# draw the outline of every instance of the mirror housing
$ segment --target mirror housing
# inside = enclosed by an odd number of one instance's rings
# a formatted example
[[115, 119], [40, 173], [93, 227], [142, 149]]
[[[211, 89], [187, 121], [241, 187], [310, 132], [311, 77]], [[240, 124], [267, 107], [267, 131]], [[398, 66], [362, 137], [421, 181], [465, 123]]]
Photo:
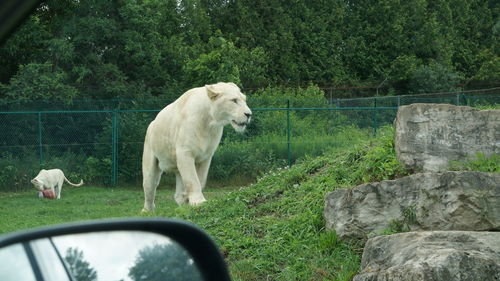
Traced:
[[2, 0], [0, 3], [0, 45], [5, 41], [6, 41], [8, 37], [40, 4], [43, 1], [39, 0]]
[[26, 231], [17, 232], [0, 236], [0, 249], [11, 245], [25, 243], [40, 239], [65, 235], [112, 231], [137, 231], [155, 233], [166, 237], [174, 241], [184, 248], [191, 256], [202, 276], [203, 280], [212, 281], [218, 280], [222, 281], [231, 280], [223, 257], [211, 237], [198, 227], [190, 223], [178, 220], [157, 218], [147, 219], [136, 218], [138, 219], [109, 219], [66, 224], [44, 227]]

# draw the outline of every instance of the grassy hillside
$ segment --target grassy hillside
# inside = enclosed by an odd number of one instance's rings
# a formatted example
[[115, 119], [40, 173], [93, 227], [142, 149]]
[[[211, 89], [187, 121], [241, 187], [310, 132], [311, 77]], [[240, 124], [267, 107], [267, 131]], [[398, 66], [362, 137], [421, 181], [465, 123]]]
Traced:
[[[199, 208], [177, 208], [174, 213], [176, 217], [193, 221], [208, 231], [218, 242], [230, 265], [233, 278], [237, 280], [349, 280], [357, 272], [360, 261], [361, 249], [355, 245], [344, 244], [338, 241], [334, 232], [326, 232], [324, 228], [323, 211], [325, 194], [337, 188], [345, 188], [365, 182], [394, 178], [405, 173], [399, 166], [394, 156], [392, 131], [386, 130], [381, 133], [380, 137], [370, 142], [352, 147], [349, 151], [327, 153], [318, 158], [306, 159], [289, 169], [276, 170], [265, 175], [255, 184], [232, 192]], [[163, 209], [157, 213], [163, 215], [172, 215]]]
[[[261, 177], [256, 184], [239, 188], [210, 188], [206, 190], [207, 203], [200, 207], [176, 206], [172, 198], [173, 190], [163, 188], [158, 191], [156, 216], [180, 218], [191, 221], [205, 229], [216, 240], [227, 260], [234, 280], [349, 280], [358, 271], [362, 249], [355, 245], [346, 244], [338, 241], [334, 232], [324, 231], [323, 208], [325, 194], [337, 188], [347, 188], [364, 182], [388, 179], [405, 174], [394, 158], [392, 130], [382, 130], [378, 138], [352, 147], [347, 151], [326, 153], [322, 157], [306, 159], [288, 169], [274, 170]], [[6, 232], [43, 225], [73, 221], [113, 217], [152, 216], [138, 213], [142, 206], [143, 195], [141, 189], [80, 187], [82, 188], [63, 188], [63, 198], [59, 200], [41, 200], [35, 197], [35, 192], [11, 193], [0, 194], [0, 232]]]

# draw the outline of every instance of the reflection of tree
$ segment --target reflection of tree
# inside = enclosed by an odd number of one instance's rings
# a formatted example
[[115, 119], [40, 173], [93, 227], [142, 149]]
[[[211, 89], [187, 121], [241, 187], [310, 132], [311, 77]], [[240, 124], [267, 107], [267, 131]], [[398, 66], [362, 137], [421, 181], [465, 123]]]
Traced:
[[130, 268], [129, 273], [129, 277], [135, 281], [140, 281], [144, 280], [153, 281], [175, 280], [182, 281], [191, 281], [202, 280], [202, 279], [198, 270], [192, 259], [185, 249], [173, 243], [160, 245], [156, 244], [146, 247], [139, 251], [138, 257], [136, 258], [135, 265]]
[[83, 252], [77, 248], [67, 248], [65, 259], [69, 266], [69, 269], [74, 277], [76, 281], [97, 281], [97, 272], [92, 268], [88, 262], [84, 260]]

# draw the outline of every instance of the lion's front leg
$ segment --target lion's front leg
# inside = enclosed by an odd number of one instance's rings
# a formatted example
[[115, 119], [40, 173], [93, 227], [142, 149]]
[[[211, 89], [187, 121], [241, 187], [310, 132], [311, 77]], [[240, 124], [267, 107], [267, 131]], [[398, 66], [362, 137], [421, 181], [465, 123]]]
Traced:
[[200, 181], [202, 191], [205, 188], [207, 180], [208, 173], [211, 161], [211, 157], [210, 159], [204, 161], [198, 164], [196, 168], [198, 177]]
[[187, 191], [184, 186], [181, 175], [178, 173], [175, 174], [176, 178], [176, 191], [174, 197], [174, 198], [178, 205], [180, 205], [185, 204], [189, 202], [188, 200]]
[[188, 203], [193, 206], [199, 205], [206, 201], [202, 193], [201, 184], [196, 171], [195, 163], [194, 158], [189, 153], [177, 152], [177, 167], [179, 171], [186, 193], [187, 193]]

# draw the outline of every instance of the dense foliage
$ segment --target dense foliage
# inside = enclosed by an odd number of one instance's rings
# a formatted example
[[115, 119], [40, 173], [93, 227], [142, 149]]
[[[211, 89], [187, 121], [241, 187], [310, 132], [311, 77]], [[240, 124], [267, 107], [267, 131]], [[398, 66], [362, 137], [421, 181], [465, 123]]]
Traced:
[[176, 97], [185, 89], [218, 81], [233, 81], [248, 89], [272, 85], [304, 86], [309, 83], [338, 86], [353, 85], [376, 85], [385, 80], [385, 91], [392, 93], [415, 93], [454, 90], [458, 83], [498, 82], [500, 77], [500, 23], [499, 18], [500, 2], [492, 0], [426, 0], [410, 1], [388, 0], [364, 1], [332, 0], [310, 1], [254, 0], [167, 0], [103, 1], [47, 0], [36, 12], [0, 49], [0, 99], [55, 99], [68, 102], [76, 98], [136, 98], [152, 96]]

